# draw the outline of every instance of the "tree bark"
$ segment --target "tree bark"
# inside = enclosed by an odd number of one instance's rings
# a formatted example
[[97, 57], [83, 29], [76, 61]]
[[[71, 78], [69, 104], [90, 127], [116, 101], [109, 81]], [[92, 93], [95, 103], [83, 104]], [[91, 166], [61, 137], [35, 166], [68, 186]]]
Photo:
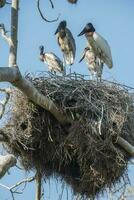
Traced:
[[12, 45], [10, 45], [9, 60], [9, 67], [11, 67], [15, 65], [16, 65], [17, 61], [17, 44], [18, 40], [17, 42], [18, 30], [18, 14], [19, 4], [19, 0], [12, 0], [11, 15], [11, 37]]
[[36, 177], [35, 181], [36, 179], [36, 193], [35, 200], [41, 200], [41, 182], [42, 180], [40, 172], [37, 171]]
[[130, 156], [134, 157], [134, 146], [133, 146], [124, 139], [121, 137], [119, 137], [117, 141], [117, 144], [121, 146]]

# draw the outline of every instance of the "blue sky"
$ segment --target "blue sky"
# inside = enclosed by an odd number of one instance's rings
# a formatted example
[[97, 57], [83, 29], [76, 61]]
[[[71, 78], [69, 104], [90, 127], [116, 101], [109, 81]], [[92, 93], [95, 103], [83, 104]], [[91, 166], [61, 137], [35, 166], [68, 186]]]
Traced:
[[[36, 1], [31, 0], [25, 1], [24, 0], [20, 2], [19, 24], [18, 41], [18, 64], [22, 73], [28, 72], [33, 72], [47, 70], [47, 66], [40, 62], [39, 57], [39, 45], [43, 44], [47, 52], [53, 52], [62, 59], [62, 55], [56, 41], [54, 33], [60, 20], [66, 20], [68, 25], [72, 32], [76, 41], [77, 50], [75, 63], [72, 67], [72, 70], [84, 74], [89, 74], [85, 61], [80, 64], [78, 62], [81, 55], [86, 44], [86, 39], [83, 37], [78, 38], [77, 36], [86, 23], [91, 22], [95, 25], [96, 31], [102, 35], [108, 42], [111, 48], [114, 65], [113, 69], [109, 70], [105, 65], [103, 79], [114, 80], [119, 82], [134, 87], [134, 81], [133, 77], [134, 71], [133, 63], [134, 51], [133, 49], [134, 45], [134, 1], [132, 0], [98, 0], [79, 0], [77, 5], [71, 5], [64, 0], [53, 0], [56, 9], [52, 10], [48, 0], [41, 0], [42, 7], [42, 11], [48, 19], [56, 18], [59, 13], [61, 14], [59, 21], [54, 23], [45, 23], [40, 17], [36, 5]], [[8, 46], [0, 36], [0, 66], [7, 66], [8, 62]], [[9, 26], [10, 24], [10, 6], [8, 5], [0, 10], [0, 23], [4, 23], [7, 30], [10, 30]], [[18, 178], [19, 180], [23, 177], [13, 168], [11, 175], [4, 178], [2, 181], [10, 184], [15, 182]], [[29, 188], [24, 194], [30, 198], [28, 199], [33, 199], [34, 193], [29, 191]], [[3, 200], [7, 199], [4, 191], [0, 189], [0, 199]], [[51, 195], [45, 199], [59, 199], [55, 191], [55, 197], [52, 197], [52, 191], [50, 191]], [[130, 175], [133, 176], [133, 171], [130, 166]], [[45, 191], [49, 189], [49, 184], [45, 187]], [[26, 199], [25, 195], [21, 198], [17, 197], [17, 199]], [[66, 200], [66, 197], [62, 198]]]

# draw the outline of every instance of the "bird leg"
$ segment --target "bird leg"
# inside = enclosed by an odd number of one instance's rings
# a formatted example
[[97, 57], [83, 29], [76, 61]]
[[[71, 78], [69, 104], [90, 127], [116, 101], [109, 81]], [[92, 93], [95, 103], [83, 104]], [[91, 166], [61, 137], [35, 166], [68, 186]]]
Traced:
[[104, 64], [102, 60], [99, 59], [99, 65], [98, 63], [99, 66], [97, 70], [97, 75], [96, 73], [97, 77], [97, 83], [98, 81], [101, 82], [102, 78], [101, 80], [102, 76], [103, 68]]
[[63, 55], [63, 76], [66, 76], [66, 60], [64, 54]]

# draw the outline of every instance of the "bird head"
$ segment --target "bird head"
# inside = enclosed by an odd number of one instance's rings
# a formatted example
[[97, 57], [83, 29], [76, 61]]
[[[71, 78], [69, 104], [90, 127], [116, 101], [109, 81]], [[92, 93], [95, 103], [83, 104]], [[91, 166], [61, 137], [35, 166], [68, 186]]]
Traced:
[[78, 36], [82, 36], [84, 34], [88, 34], [89, 36], [93, 36], [92, 35], [95, 31], [95, 29], [92, 23], [88, 23], [80, 33], [79, 35], [78, 33]]
[[84, 59], [87, 51], [90, 50], [90, 47], [85, 47], [83, 54], [80, 60], [79, 59], [79, 63]]
[[42, 44], [40, 47], [39, 45], [40, 54], [43, 54], [44, 52], [44, 46]]
[[44, 59], [44, 46], [42, 44], [40, 47], [39, 45], [40, 54], [39, 58], [43, 63]]
[[57, 31], [56, 29], [55, 36], [60, 30], [64, 30], [66, 28], [67, 24], [67, 23], [64, 19], [63, 22], [62, 20], [58, 26]]

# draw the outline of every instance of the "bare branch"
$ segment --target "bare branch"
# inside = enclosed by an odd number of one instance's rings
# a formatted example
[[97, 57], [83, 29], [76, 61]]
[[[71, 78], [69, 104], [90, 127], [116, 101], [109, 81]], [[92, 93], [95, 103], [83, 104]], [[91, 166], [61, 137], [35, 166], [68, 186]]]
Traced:
[[118, 137], [117, 144], [119, 145], [128, 153], [133, 157], [134, 157], [134, 146], [133, 146], [124, 139], [122, 137]]
[[36, 177], [36, 195], [35, 200], [40, 200], [41, 198], [41, 181], [42, 181], [40, 172], [37, 172]]
[[9, 169], [10, 168], [14, 166], [15, 166], [16, 162], [17, 162], [15, 156], [11, 154], [4, 156], [0, 156], [0, 178], [2, 178]]
[[0, 91], [5, 93], [6, 95], [5, 100], [0, 102], [0, 106], [2, 107], [0, 114], [0, 119], [3, 117], [7, 103], [8, 103], [10, 96], [10, 91], [7, 89], [1, 89], [0, 87]]
[[[54, 20], [50, 20], [46, 19], [42, 13], [41, 9], [40, 8], [40, 0], [37, 0], [37, 7], [41, 17], [44, 21], [49, 22], [49, 23], [58, 21], [58, 20], [60, 16], [60, 15], [55, 19]], [[51, 3], [53, 2], [50, 0]], [[52, 4], [52, 5], [53, 5], [54, 4]]]
[[13, 189], [15, 189], [19, 186], [23, 184], [25, 184], [29, 182], [31, 182], [35, 180], [35, 177], [29, 177], [31, 178], [24, 179], [14, 185], [10, 187], [7, 186], [3, 184], [0, 184], [0, 186], [10, 191], [11, 193], [12, 199], [15, 200], [14, 195], [15, 193], [20, 194], [22, 194], [23, 191], [18, 191], [18, 192]]
[[57, 107], [52, 100], [40, 93], [34, 86], [31, 82], [21, 76], [20, 72], [18, 67], [14, 67], [10, 68], [8, 67], [2, 68], [1, 66], [0, 71], [0, 82], [4, 81], [12, 83], [12, 85], [16, 87], [22, 91], [26, 96], [36, 104], [49, 111], [61, 124], [70, 123], [72, 122], [72, 119], [66, 117]]
[[18, 40], [17, 42], [18, 28], [18, 14], [19, 4], [19, 0], [12, 0], [11, 15], [11, 37], [12, 45], [10, 46], [9, 61], [9, 67], [11, 67], [15, 65], [16, 65], [17, 61], [17, 44]]
[[29, 177], [31, 178], [24, 179], [19, 182], [18, 182], [14, 185], [10, 187], [10, 190], [12, 190], [21, 185], [26, 183], [31, 182], [35, 180], [35, 176], [33, 177]]
[[8, 35], [7, 37], [7, 30], [6, 32], [4, 24], [0, 24], [0, 31], [1, 35], [9, 45], [10, 46], [14, 45], [13, 44], [11, 39]]
[[52, 8], [54, 8], [54, 5], [52, 1], [53, 0], [49, 0]]

